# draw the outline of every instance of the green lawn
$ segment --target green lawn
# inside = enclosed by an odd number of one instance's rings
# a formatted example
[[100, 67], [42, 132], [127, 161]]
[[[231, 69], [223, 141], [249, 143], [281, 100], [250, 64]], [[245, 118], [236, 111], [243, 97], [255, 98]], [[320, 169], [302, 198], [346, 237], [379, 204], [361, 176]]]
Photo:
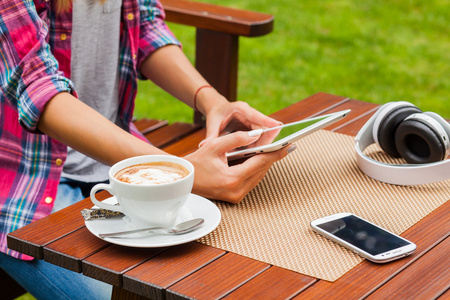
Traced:
[[[398, 0], [382, 1], [329, 0], [315, 1], [280, 0], [276, 1], [262, 0], [202, 0], [206, 2], [269, 13], [275, 15], [275, 27], [272, 33], [264, 37], [240, 39], [238, 99], [246, 101], [256, 108], [268, 114], [317, 92], [321, 91], [375, 103], [404, 100], [412, 102], [423, 110], [432, 110], [450, 119], [450, 102], [448, 96], [450, 89], [450, 38], [448, 32], [450, 16], [449, 0], [402, 1]], [[149, 82], [140, 82], [136, 113], [138, 117], [146, 116], [174, 121], [191, 121], [192, 112], [189, 108], [158, 89]], [[168, 23], [181, 42], [187, 55], [193, 62], [195, 33], [193, 28]]]

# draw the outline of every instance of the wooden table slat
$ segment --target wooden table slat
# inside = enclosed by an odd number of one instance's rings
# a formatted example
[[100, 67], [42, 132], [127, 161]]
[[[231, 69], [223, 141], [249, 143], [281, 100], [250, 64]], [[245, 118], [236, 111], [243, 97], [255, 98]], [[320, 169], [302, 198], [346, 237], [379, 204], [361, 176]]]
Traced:
[[[449, 285], [445, 291], [442, 292], [444, 293], [437, 298], [436, 299], [442, 300], [446, 300], [450, 299], [450, 283]], [[448, 283], [448, 280], [447, 281]]]
[[229, 252], [181, 281], [173, 285], [167, 289], [166, 299], [170, 300], [177, 299], [182, 299], [179, 295], [183, 295], [189, 297], [197, 299], [216, 299], [224, 296], [235, 290], [244, 283], [250, 280], [258, 275], [266, 269], [270, 267], [268, 264]]
[[125, 300], [123, 299], [130, 300], [148, 300], [149, 298], [136, 294], [127, 290], [120, 288], [122, 287], [113, 286], [111, 300]]
[[166, 120], [160, 120], [144, 118], [140, 119], [133, 122], [136, 127], [143, 135], [161, 128], [162, 127], [168, 125], [168, 121]]
[[170, 154], [180, 156], [184, 156], [193, 152], [198, 149], [199, 143], [205, 138], [206, 134], [206, 129], [201, 129], [188, 135], [184, 139], [175, 142], [169, 145], [161, 148], [165, 151]]
[[446, 238], [445, 240], [425, 254], [421, 260], [416, 261], [402, 272], [402, 276], [396, 276], [373, 293], [366, 299], [385, 299], [389, 298], [402, 299], [434, 299], [438, 297], [450, 287], [450, 257], [448, 254], [450, 247], [450, 238]]
[[51, 263], [79, 273], [82, 273], [82, 260], [95, 253], [111, 245], [110, 243], [98, 238], [88, 231], [87, 227], [83, 227], [78, 230], [57, 240], [54, 242], [44, 246], [44, 260]]
[[163, 127], [158, 130], [147, 133], [145, 136], [155, 147], [162, 148], [167, 146], [189, 135], [190, 134], [195, 132], [201, 129], [201, 125], [199, 124], [181, 123], [177, 122]]
[[348, 108], [352, 110], [349, 117], [347, 117], [340, 121], [333, 124], [326, 128], [327, 129], [336, 132], [344, 133], [348, 135], [356, 136], [360, 129], [367, 121], [379, 107], [378, 105], [369, 103], [365, 103], [361, 104], [361, 102], [355, 100], [351, 100], [339, 107], [339, 111], [343, 109]]
[[129, 270], [143, 263], [166, 249], [167, 248], [136, 248], [114, 245], [110, 246], [84, 259], [82, 263], [82, 273], [85, 275], [113, 285], [118, 286], [122, 286], [122, 275]]
[[236, 299], [270, 299], [274, 300], [279, 299], [289, 299], [316, 282], [318, 279], [275, 266], [273, 266], [242, 286], [227, 296], [223, 298], [227, 300]]
[[[7, 238], [8, 242], [8, 247], [13, 250], [26, 254], [39, 259], [44, 259], [43, 246], [55, 241], [60, 238], [83, 227], [85, 223], [81, 213], [81, 209], [89, 208], [93, 206], [92, 202], [88, 199], [85, 199], [71, 206], [54, 213], [42, 219], [36, 221], [9, 234]], [[102, 191], [98, 195], [98, 200], [103, 200], [111, 196], [110, 194]], [[47, 224], [51, 224], [51, 226], [42, 226], [43, 223]]]
[[[349, 135], [356, 136], [358, 132], [359, 132], [361, 128], [370, 118], [376, 111], [379, 107], [378, 105], [364, 102], [363, 105], [358, 104], [356, 109], [354, 106], [351, 110], [359, 113], [357, 117], [352, 119], [336, 128], [335, 127], [333, 131]], [[355, 100], [351, 100], [352, 103], [358, 102]]]
[[310, 117], [317, 116], [322, 114], [326, 114], [329, 110], [339, 106], [346, 102], [350, 100], [348, 97], [337, 96], [324, 93], [318, 93], [313, 95], [271, 114], [269, 115], [275, 119], [280, 120], [284, 123], [288, 123]]
[[223, 250], [204, 245], [196, 242], [192, 242], [185, 245], [172, 247], [149, 260], [125, 273], [123, 277], [123, 288], [137, 294], [148, 297], [152, 299], [165, 299], [165, 289], [176, 283], [225, 254], [226, 252]]

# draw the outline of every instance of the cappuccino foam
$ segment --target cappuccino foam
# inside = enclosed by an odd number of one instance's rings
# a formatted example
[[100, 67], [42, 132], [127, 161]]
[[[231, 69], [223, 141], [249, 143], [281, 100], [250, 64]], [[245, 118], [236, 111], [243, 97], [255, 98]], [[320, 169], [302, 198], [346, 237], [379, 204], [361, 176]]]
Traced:
[[153, 163], [140, 164], [127, 167], [116, 173], [115, 178], [123, 182], [134, 184], [160, 184], [173, 182], [183, 178], [187, 176], [190, 172], [184, 167], [176, 163], [166, 162], [151, 162]]

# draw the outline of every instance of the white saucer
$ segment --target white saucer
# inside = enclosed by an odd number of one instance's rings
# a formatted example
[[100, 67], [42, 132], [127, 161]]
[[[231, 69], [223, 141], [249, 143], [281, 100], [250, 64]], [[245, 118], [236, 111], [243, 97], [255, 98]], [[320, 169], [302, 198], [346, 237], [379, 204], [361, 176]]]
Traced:
[[[219, 224], [221, 220], [221, 213], [217, 206], [209, 200], [195, 194], [191, 194], [186, 203], [181, 209], [180, 213], [177, 219], [177, 224], [194, 218], [202, 218], [206, 221], [197, 229], [182, 235], [158, 234], [147, 233], [130, 236], [130, 238], [103, 238], [108, 242], [123, 246], [149, 248], [170, 246], [182, 244], [196, 240], [212, 232]], [[100, 233], [116, 232], [131, 229], [121, 217], [111, 217], [113, 218], [92, 220], [85, 221], [86, 228], [93, 234], [98, 237]], [[118, 203], [114, 196], [103, 201], [110, 204]]]

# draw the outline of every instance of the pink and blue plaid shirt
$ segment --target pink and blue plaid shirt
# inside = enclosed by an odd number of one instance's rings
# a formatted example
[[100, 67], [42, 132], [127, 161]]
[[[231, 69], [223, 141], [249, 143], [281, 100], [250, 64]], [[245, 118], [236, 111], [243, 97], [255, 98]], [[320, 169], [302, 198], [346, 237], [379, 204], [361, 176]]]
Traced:
[[[53, 204], [67, 152], [66, 146], [38, 132], [37, 125], [45, 105], [52, 97], [61, 92], [69, 92], [76, 96], [76, 91], [70, 79], [72, 12], [56, 14], [52, 8], [52, 0], [0, 0], [0, 98], [1, 102], [0, 119], [0, 251], [21, 259], [32, 259], [26, 255], [7, 249], [6, 237], [8, 233], [50, 214]], [[164, 12], [159, 0], [123, 0], [121, 21], [119, 86], [120, 103], [119, 114], [125, 124], [131, 123], [137, 89], [138, 71], [142, 62], [150, 53], [163, 46], [170, 44], [180, 45], [164, 22]], [[134, 127], [130, 125], [130, 131], [137, 135]]]

